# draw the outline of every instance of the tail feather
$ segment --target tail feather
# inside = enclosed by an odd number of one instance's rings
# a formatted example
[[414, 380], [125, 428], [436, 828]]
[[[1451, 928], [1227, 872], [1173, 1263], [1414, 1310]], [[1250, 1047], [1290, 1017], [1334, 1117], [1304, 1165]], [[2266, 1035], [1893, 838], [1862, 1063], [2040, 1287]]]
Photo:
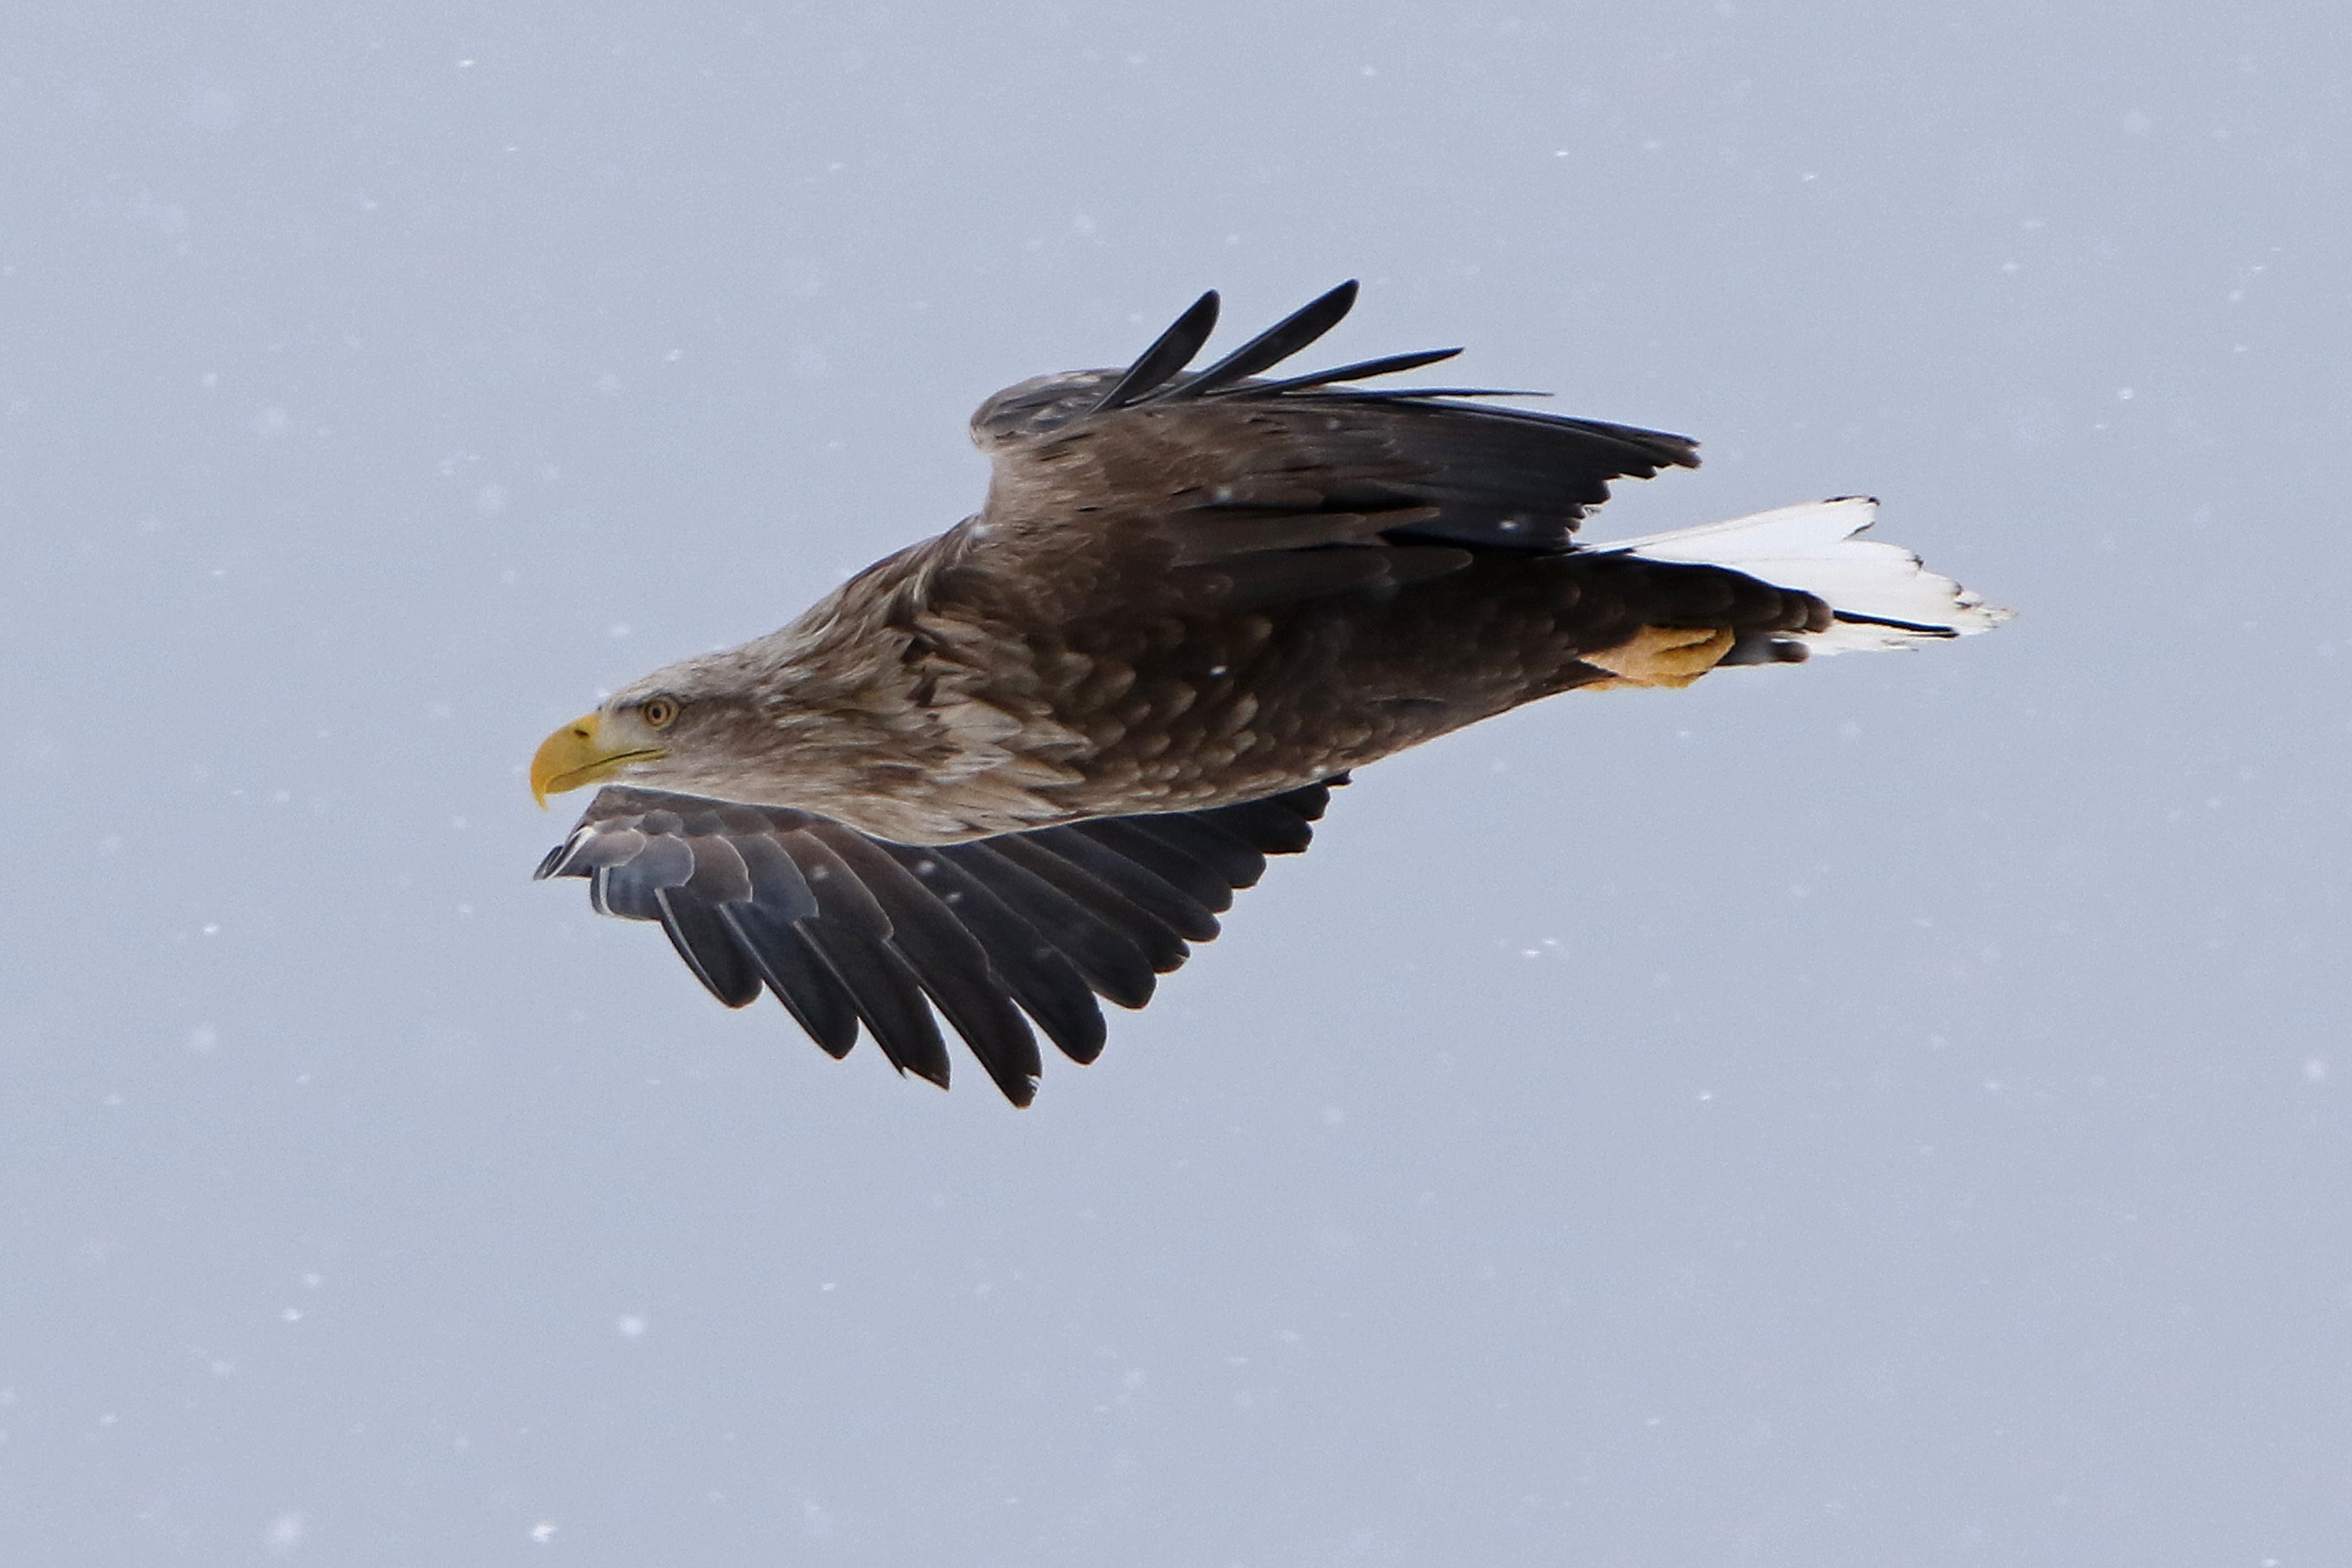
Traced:
[[2013, 613], [1984, 604], [1980, 596], [1925, 568], [1918, 556], [1898, 545], [1859, 538], [1874, 521], [1877, 503], [1871, 498], [1847, 497], [1786, 507], [1722, 522], [1596, 545], [1596, 549], [1629, 552], [1647, 559], [1719, 565], [1780, 586], [1808, 591], [1829, 604], [1836, 618], [1829, 629], [1817, 633], [1781, 634], [1806, 655], [1906, 647], [1989, 630]]

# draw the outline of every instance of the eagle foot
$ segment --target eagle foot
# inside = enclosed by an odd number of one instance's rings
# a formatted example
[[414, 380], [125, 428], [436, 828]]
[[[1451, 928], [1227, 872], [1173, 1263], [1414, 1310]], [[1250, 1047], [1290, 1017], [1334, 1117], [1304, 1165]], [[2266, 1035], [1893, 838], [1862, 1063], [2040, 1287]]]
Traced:
[[1613, 679], [1593, 683], [1587, 689], [1686, 687], [1715, 668], [1733, 647], [1736, 633], [1729, 627], [1696, 628], [1645, 626], [1628, 640], [1609, 648], [1580, 654], [1580, 661], [1609, 672]]

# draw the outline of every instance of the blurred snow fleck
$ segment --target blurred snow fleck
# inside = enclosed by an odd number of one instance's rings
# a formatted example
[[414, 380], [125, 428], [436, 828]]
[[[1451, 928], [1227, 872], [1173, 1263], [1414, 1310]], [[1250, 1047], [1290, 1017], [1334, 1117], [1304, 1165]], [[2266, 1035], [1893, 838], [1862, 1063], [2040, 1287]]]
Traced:
[[252, 424], [257, 433], [267, 437], [274, 437], [282, 435], [290, 426], [290, 417], [284, 408], [271, 405], [260, 410], [254, 417]]
[[544, 1545], [549, 1542], [556, 1532], [557, 1527], [552, 1521], [543, 1521], [534, 1524], [530, 1532], [530, 1539], [536, 1543]]
[[268, 1525], [263, 1535], [264, 1545], [275, 1555], [289, 1555], [300, 1545], [305, 1532], [305, 1519], [299, 1513], [289, 1511], [279, 1515]]
[[2303, 1077], [2306, 1082], [2315, 1083], [2325, 1081], [2329, 1074], [2328, 1065], [2324, 1059], [2315, 1057], [2306, 1059], [2303, 1066]]
[[218, 1032], [214, 1025], [207, 1023], [196, 1025], [190, 1032], [186, 1043], [188, 1051], [198, 1054], [209, 1053], [216, 1047], [218, 1041]]
[[647, 1331], [648, 1321], [641, 1315], [629, 1314], [619, 1317], [615, 1324], [616, 1331], [623, 1336], [631, 1338], [641, 1337]]

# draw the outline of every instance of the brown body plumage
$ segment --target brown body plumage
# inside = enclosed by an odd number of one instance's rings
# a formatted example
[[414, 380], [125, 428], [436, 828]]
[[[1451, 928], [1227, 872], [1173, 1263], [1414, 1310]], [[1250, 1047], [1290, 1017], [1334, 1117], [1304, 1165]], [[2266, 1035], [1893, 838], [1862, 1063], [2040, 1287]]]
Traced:
[[992, 398], [973, 422], [996, 473], [982, 514], [866, 569], [778, 634], [655, 672], [549, 739], [533, 768], [541, 792], [615, 778], [541, 873], [592, 876], [600, 909], [660, 921], [698, 975], [730, 1005], [771, 990], [836, 1055], [865, 1027], [899, 1067], [944, 1083], [948, 1063], [933, 1005], [964, 1036], [1010, 1097], [1025, 1104], [1037, 1068], [1029, 1019], [1082, 1060], [1102, 1043], [1094, 994], [1138, 1006], [1271, 853], [1301, 847], [1328, 784], [1358, 766], [1533, 700], [1586, 685], [1682, 685], [1719, 664], [1795, 660], [1845, 620], [1904, 642], [1990, 625], [1970, 596], [1951, 595], [1949, 624], [1844, 612], [1810, 592], [1714, 563], [1576, 548], [1570, 535], [1612, 479], [1696, 462], [1684, 437], [1470, 404], [1474, 392], [1381, 393], [1339, 385], [1446, 357], [1412, 354], [1281, 383], [1253, 379], [1336, 322], [1353, 298], [1346, 285], [1201, 374], [1179, 377], [1214, 322], [1210, 295], [1128, 370], [1039, 378]]

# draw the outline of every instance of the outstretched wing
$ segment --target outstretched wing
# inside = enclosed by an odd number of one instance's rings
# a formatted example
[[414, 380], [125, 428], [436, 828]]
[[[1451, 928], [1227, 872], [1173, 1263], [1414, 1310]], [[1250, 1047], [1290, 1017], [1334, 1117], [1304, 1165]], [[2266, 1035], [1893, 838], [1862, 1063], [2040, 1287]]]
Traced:
[[[1357, 290], [1344, 284], [1202, 371], [1184, 374], [1215, 325], [1216, 295], [1203, 297], [1129, 368], [1046, 376], [1002, 392], [974, 416], [973, 437], [995, 464], [987, 509], [975, 522], [971, 565], [1076, 584], [1103, 581], [1104, 574], [1052, 572], [1053, 562], [1080, 552], [1129, 563], [1111, 597], [1123, 606], [1137, 577], [1155, 578], [1180, 608], [1247, 608], [1384, 582], [1415, 581], [1461, 568], [1475, 551], [1555, 552], [1570, 548], [1578, 521], [1607, 498], [1610, 480], [1696, 464], [1695, 443], [1681, 436], [1465, 401], [1509, 394], [1477, 388], [1370, 390], [1350, 384], [1435, 363], [1458, 349], [1400, 354], [1275, 381], [1258, 375], [1319, 338], [1348, 312]], [[1070, 603], [1063, 613], [1082, 616], [1095, 605]]]
[[839, 1058], [852, 1049], [862, 1026], [897, 1068], [946, 1087], [950, 1067], [938, 1017], [951, 1025], [1013, 1103], [1029, 1104], [1041, 1067], [1032, 1023], [1071, 1059], [1091, 1062], [1105, 1043], [1097, 996], [1138, 1009], [1196, 943], [1212, 940], [1235, 890], [1255, 884], [1269, 855], [1303, 851], [1328, 798], [1328, 783], [1202, 812], [1107, 818], [946, 846], [887, 843], [812, 813], [624, 787], [602, 789], [567, 839], [539, 867], [538, 877], [584, 877], [598, 912], [659, 922], [693, 973], [724, 1004], [740, 1008], [771, 991], [823, 1049]]

